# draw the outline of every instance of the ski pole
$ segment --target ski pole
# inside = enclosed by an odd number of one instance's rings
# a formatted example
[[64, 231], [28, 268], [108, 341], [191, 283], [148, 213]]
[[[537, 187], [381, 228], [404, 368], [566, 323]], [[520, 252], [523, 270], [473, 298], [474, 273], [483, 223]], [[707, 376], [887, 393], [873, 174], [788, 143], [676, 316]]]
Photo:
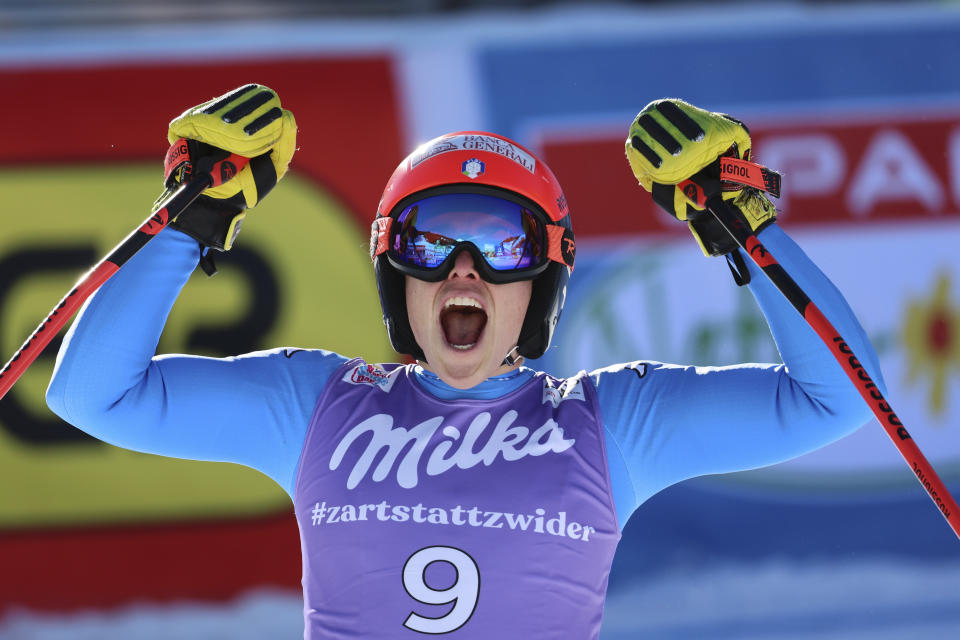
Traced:
[[[83, 303], [105, 283], [124, 264], [174, 219], [208, 187], [215, 186], [237, 174], [248, 163], [248, 158], [233, 154], [214, 165], [210, 172], [199, 172], [168, 197], [158, 209], [124, 239], [104, 258], [88, 271], [62, 299], [0, 371], [0, 400], [4, 396]], [[168, 161], [171, 154], [178, 145], [174, 145], [168, 153]]]
[[821, 338], [857, 389], [956, 535], [960, 538], [960, 508], [944, 484], [936, 473], [848, 344], [820, 310], [759, 240], [750, 228], [725, 203], [720, 194], [707, 198], [707, 207], [736, 241]]

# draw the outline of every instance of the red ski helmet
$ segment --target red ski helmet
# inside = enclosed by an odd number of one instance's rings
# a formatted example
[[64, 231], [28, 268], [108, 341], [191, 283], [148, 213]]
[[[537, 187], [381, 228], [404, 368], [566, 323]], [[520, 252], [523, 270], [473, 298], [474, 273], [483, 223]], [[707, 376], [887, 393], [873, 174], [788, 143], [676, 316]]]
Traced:
[[[545, 227], [549, 258], [545, 267], [532, 277], [533, 283], [531, 298], [518, 341], [518, 354], [530, 358], [540, 358], [549, 346], [565, 300], [567, 283], [573, 268], [575, 245], [566, 199], [556, 178], [548, 166], [521, 145], [503, 136], [481, 131], [461, 131], [441, 136], [421, 145], [399, 164], [385, 187], [372, 228], [370, 248], [384, 320], [392, 346], [398, 352], [422, 360], [426, 358], [414, 337], [408, 319], [403, 275], [388, 255], [390, 228], [405, 206], [418, 198], [437, 193], [459, 193], [482, 194], [521, 203], [538, 217]], [[478, 257], [477, 248], [471, 245], [471, 253]]]

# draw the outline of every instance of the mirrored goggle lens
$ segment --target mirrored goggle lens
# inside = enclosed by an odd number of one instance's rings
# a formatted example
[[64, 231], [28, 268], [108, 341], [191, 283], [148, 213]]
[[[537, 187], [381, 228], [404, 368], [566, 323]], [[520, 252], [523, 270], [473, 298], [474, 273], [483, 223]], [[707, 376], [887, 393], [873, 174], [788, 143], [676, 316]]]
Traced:
[[411, 266], [432, 269], [440, 266], [451, 252], [461, 243], [469, 242], [474, 244], [490, 268], [499, 271], [519, 270], [537, 266], [547, 259], [544, 227], [532, 210], [520, 204], [489, 195], [460, 193], [431, 196], [411, 204], [401, 211], [393, 224], [391, 251], [394, 259]]

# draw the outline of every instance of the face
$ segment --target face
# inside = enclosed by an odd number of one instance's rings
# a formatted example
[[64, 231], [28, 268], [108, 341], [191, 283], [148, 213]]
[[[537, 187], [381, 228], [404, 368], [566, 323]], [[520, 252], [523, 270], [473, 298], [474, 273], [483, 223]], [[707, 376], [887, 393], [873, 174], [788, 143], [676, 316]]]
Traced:
[[463, 389], [473, 387], [487, 378], [516, 368], [520, 364], [508, 366], [502, 364], [507, 354], [517, 343], [532, 291], [532, 280], [503, 284], [490, 284], [479, 277], [469, 252], [461, 252], [447, 278], [439, 282], [427, 282], [405, 275], [405, 287], [408, 318], [415, 338], [428, 360], [421, 364], [451, 386]]

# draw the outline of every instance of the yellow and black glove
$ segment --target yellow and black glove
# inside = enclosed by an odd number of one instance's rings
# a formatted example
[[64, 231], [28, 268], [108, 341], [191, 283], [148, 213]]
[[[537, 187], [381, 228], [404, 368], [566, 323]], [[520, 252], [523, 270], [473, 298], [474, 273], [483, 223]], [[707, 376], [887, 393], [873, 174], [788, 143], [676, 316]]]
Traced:
[[256, 206], [286, 173], [296, 147], [296, 123], [292, 113], [281, 107], [280, 99], [273, 90], [258, 84], [249, 84], [189, 109], [169, 123], [168, 139], [173, 146], [187, 144], [187, 154], [168, 167], [165, 182], [167, 189], [158, 202], [196, 172], [204, 170], [233, 153], [251, 159], [241, 171], [218, 186], [209, 188], [171, 222], [170, 226], [185, 232], [205, 246], [221, 251], [229, 250], [238, 234], [247, 209]]
[[[721, 179], [721, 157], [750, 160], [751, 144], [749, 132], [743, 123], [727, 115], [703, 110], [678, 99], [662, 99], [649, 103], [631, 123], [625, 146], [628, 162], [636, 178], [651, 195], [656, 203], [677, 219], [686, 222], [705, 255], [713, 256], [730, 254], [738, 244], [713, 215], [706, 211], [706, 199], [721, 193], [724, 201], [755, 233], [775, 220], [776, 209], [759, 189], [736, 182]], [[767, 172], [777, 180], [775, 193], [779, 196], [779, 174]]]

